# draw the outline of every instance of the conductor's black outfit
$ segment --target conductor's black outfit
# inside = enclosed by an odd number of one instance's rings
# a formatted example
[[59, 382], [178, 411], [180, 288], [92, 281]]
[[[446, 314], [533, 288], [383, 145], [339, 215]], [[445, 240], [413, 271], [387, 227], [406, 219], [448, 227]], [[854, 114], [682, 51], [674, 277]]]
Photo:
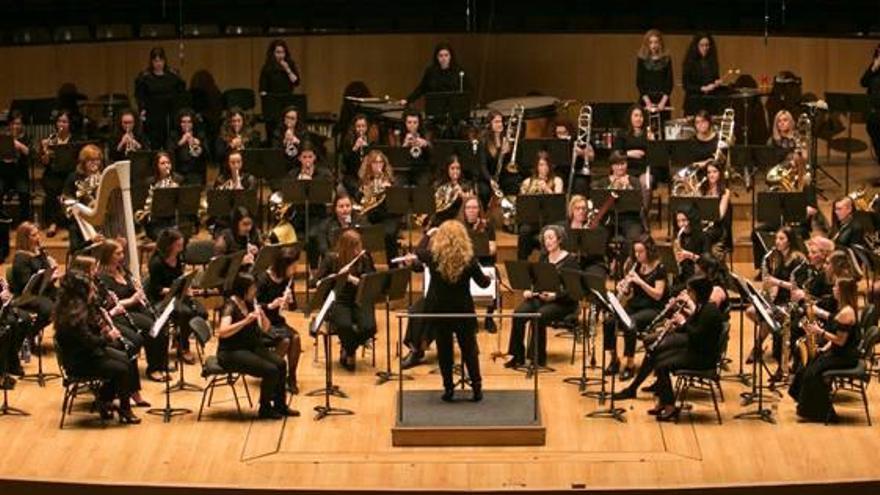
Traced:
[[470, 292], [470, 280], [473, 279], [482, 288], [488, 287], [491, 281], [482, 271], [476, 258], [472, 258], [457, 280], [450, 281], [439, 271], [437, 262], [428, 248], [429, 237], [424, 236], [417, 250], [417, 255], [419, 259], [431, 273], [430, 283], [424, 304], [424, 311], [429, 314], [460, 313], [474, 314], [474, 317], [439, 319], [427, 319], [424, 326], [433, 333], [437, 344], [438, 359], [445, 389], [448, 393], [454, 389], [453, 374], [453, 348], [452, 337], [454, 332], [458, 342], [467, 372], [470, 377], [475, 396], [481, 391], [482, 378], [479, 367], [476, 334], [477, 323], [474, 304]]

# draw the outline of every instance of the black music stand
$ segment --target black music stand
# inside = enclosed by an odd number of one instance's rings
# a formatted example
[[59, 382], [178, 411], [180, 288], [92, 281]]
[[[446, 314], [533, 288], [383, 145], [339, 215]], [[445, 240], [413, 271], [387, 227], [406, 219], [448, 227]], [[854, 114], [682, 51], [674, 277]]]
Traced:
[[[281, 186], [282, 197], [284, 202], [297, 206], [304, 205], [305, 225], [305, 246], [308, 247], [308, 240], [310, 229], [310, 206], [314, 204], [325, 205], [332, 201], [334, 189], [333, 183], [326, 180], [314, 179], [312, 180], [283, 180]], [[310, 284], [310, 270], [306, 269], [305, 315], [308, 320], [311, 313], [309, 288]]]
[[431, 165], [434, 170], [443, 170], [444, 166], [449, 158], [454, 154], [457, 156], [465, 178], [472, 180], [479, 178], [482, 164], [480, 160], [482, 151], [484, 146], [480, 141], [458, 140], [435, 140], [432, 144], [430, 156]]
[[[52, 280], [53, 270], [41, 269], [32, 275], [23, 289], [21, 294], [13, 299], [11, 303], [12, 307], [19, 307], [25, 305], [34, 300], [34, 298], [43, 294]], [[52, 380], [62, 378], [61, 374], [52, 372], [48, 373], [44, 372], [43, 361], [42, 339], [45, 329], [38, 333], [39, 343], [34, 351], [37, 357], [38, 370], [36, 374], [27, 374], [22, 377], [23, 381], [33, 380], [41, 387], [45, 387], [46, 383]]]
[[607, 230], [603, 228], [590, 229], [584, 228], [578, 229], [566, 228], [567, 238], [567, 250], [575, 254], [579, 259], [598, 256], [604, 256], [607, 249], [608, 234]]
[[748, 146], [733, 146], [730, 150], [730, 163], [727, 165], [742, 170], [742, 174], [744, 178], [747, 190], [751, 191], [752, 215], [752, 231], [755, 227], [756, 211], [756, 186], [754, 182], [757, 175], [763, 168], [772, 166], [776, 164], [778, 151], [773, 146], [764, 146], [750, 145]]
[[[587, 374], [588, 366], [588, 353], [590, 357], [590, 362], [594, 362], [595, 348], [591, 353], [589, 347], [589, 336], [591, 332], [590, 323], [593, 319], [595, 302], [592, 292], [596, 290], [600, 292], [605, 289], [606, 277], [593, 275], [579, 270], [570, 270], [566, 269], [561, 271], [561, 277], [563, 285], [569, 296], [578, 301], [590, 301], [588, 310], [585, 304], [581, 304], [581, 316], [582, 326], [580, 333], [582, 349], [581, 370], [580, 376], [563, 378], [564, 383], [578, 385], [579, 392], [584, 393], [590, 384], [604, 383], [604, 378], [589, 378]], [[578, 335], [574, 336], [573, 351], [576, 344]]]
[[[175, 304], [174, 311], [177, 312], [177, 304], [182, 304], [188, 292], [196, 274], [195, 272], [190, 272], [175, 279], [165, 296], [157, 306], [158, 310], [164, 312], [170, 304]], [[176, 360], [176, 364], [179, 375], [177, 383], [169, 387], [171, 392], [180, 391], [202, 391], [203, 388], [195, 384], [190, 383], [185, 380], [185, 369], [183, 357], [183, 352], [177, 352]], [[170, 324], [169, 328], [175, 328], [177, 332], [173, 332], [169, 329], [169, 335], [176, 333], [175, 337], [178, 339], [178, 348], [182, 350], [183, 346], [181, 330], [174, 320], [169, 319]], [[226, 278], [230, 286], [238, 271], [236, 267], [234, 271], [227, 271]], [[224, 286], [228, 283], [224, 281]]]
[[620, 237], [620, 231], [619, 218], [622, 213], [640, 212], [642, 208], [642, 199], [640, 190], [619, 190], [597, 189], [591, 189], [589, 192], [589, 199], [596, 205], [602, 206], [613, 193], [617, 198], [614, 202], [611, 211], [614, 216], [614, 223], [615, 231], [613, 237]]
[[550, 163], [554, 168], [553, 172], [558, 172], [559, 169], [564, 169], [566, 173], [557, 175], [567, 178], [571, 163], [573, 141], [568, 139], [543, 138], [545, 139], [523, 139], [518, 148], [518, 157], [516, 157], [516, 161], [519, 165], [520, 174], [531, 175], [537, 161], [538, 152], [545, 151], [549, 154], [549, 159]]
[[613, 130], [626, 128], [628, 125], [628, 109], [632, 106], [632, 102], [594, 102], [590, 104], [592, 108], [592, 127], [596, 129], [604, 129]]
[[537, 194], [535, 195], [519, 195], [517, 198], [517, 223], [520, 224], [526, 223], [536, 225], [540, 228], [548, 224], [558, 223], [566, 218], [566, 199], [564, 194]]
[[270, 124], [270, 127], [276, 127], [281, 121], [283, 110], [290, 106], [296, 107], [301, 121], [304, 121], [308, 114], [307, 107], [307, 96], [304, 94], [280, 93], [261, 93], [262, 106], [263, 112], [262, 116], [264, 123]]
[[205, 290], [217, 290], [224, 293], [230, 289], [235, 278], [242, 264], [246, 251], [242, 250], [231, 254], [216, 256], [211, 259], [199, 278], [193, 282], [198, 289]]
[[398, 146], [383, 146], [378, 145], [374, 146], [370, 146], [370, 150], [376, 150], [382, 152], [387, 158], [395, 174], [398, 175], [408, 177], [413, 168], [413, 164], [417, 161], [411, 156], [409, 148]]
[[674, 177], [673, 171], [671, 169], [671, 150], [672, 144], [676, 141], [648, 141], [645, 159], [648, 166], [655, 170], [661, 170], [665, 169], [669, 170], [670, 177]]
[[806, 221], [807, 194], [803, 192], [762, 192], [758, 193], [757, 204], [757, 220], [765, 224], [783, 226], [800, 224]]
[[[763, 384], [764, 360], [760, 345], [760, 322], [754, 325], [754, 344], [757, 354], [753, 360], [753, 372], [752, 391], [742, 393], [743, 405], [749, 405], [757, 400], [757, 410], [749, 411], [734, 416], [735, 419], [757, 419], [770, 423], [776, 423], [771, 410], [764, 407]], [[781, 325], [775, 321], [770, 310], [770, 305], [752, 284], [735, 273], [731, 273], [733, 279], [742, 298], [748, 300], [756, 310], [756, 317], [770, 328], [773, 333], [777, 333]], [[786, 341], [783, 345], [790, 345]]]
[[384, 252], [385, 248], [384, 239], [384, 229], [382, 225], [358, 225], [355, 230], [360, 234], [362, 242], [363, 248], [372, 254], [380, 252]]
[[[398, 373], [392, 372], [391, 367], [391, 352], [390, 305], [391, 301], [402, 300], [406, 295], [410, 279], [410, 267], [391, 269], [384, 272], [377, 272], [363, 275], [357, 291], [357, 301], [360, 306], [375, 306], [376, 302], [384, 301], [386, 317], [386, 369], [376, 373], [377, 379], [376, 385], [380, 385], [398, 378]], [[403, 379], [412, 380], [412, 376], [404, 374], [401, 369], [400, 373]]]
[[208, 215], [215, 218], [228, 218], [231, 211], [240, 206], [244, 206], [250, 213], [255, 214], [257, 207], [257, 190], [227, 190], [211, 189], [207, 191]]
[[[505, 265], [509, 283], [511, 289], [520, 291], [529, 290], [535, 292], [560, 292], [562, 287], [561, 276], [552, 263], [546, 262], [506, 261]], [[538, 373], [545, 372], [555, 372], [556, 370], [548, 366], [540, 366], [537, 362], [537, 334], [536, 321], [532, 321], [530, 328], [530, 334], [527, 340], [531, 343], [533, 350], [531, 362], [524, 367], [520, 366], [513, 368], [518, 371], [525, 371], [527, 379]]]
[[[845, 163], [845, 177], [844, 184], [845, 194], [850, 193], [849, 183], [852, 149], [851, 144], [853, 140], [852, 135], [853, 114], [867, 115], [869, 107], [869, 102], [868, 95], [863, 93], [842, 93], [826, 92], [825, 96], [830, 112], [835, 112], [846, 113], [847, 117], [847, 145]], [[814, 161], [816, 157], [811, 157]]]
[[153, 200], [151, 206], [151, 217], [159, 219], [173, 219], [174, 224], [180, 226], [182, 219], [191, 219], [186, 225], [193, 225], [183, 230], [185, 235], [194, 233], [198, 213], [202, 187], [195, 185], [164, 188], [153, 188]]
[[[192, 413], [192, 409], [182, 408], [172, 408], [170, 398], [172, 389], [170, 371], [170, 358], [166, 352], [164, 369], [165, 381], [164, 395], [165, 397], [165, 405], [161, 408], [152, 408], [147, 410], [147, 414], [155, 415], [159, 415], [163, 417], [163, 422], [168, 423], [173, 416], [188, 414]], [[172, 297], [170, 301], [154, 324], [150, 331], [151, 335], [157, 335], [162, 332], [171, 333], [168, 329], [176, 299]], [[186, 382], [182, 381], [183, 378], [181, 374], [181, 381], [177, 385], [182, 385], [178, 390], [186, 390]], [[179, 365], [182, 374], [183, 365]], [[202, 389], [197, 387], [195, 389], [200, 391]]]
[[282, 250], [289, 248], [296, 248], [300, 245], [296, 242], [291, 243], [265, 245], [261, 247], [256, 256], [253, 264], [250, 269], [250, 273], [255, 276], [261, 272], [266, 270], [273, 264], [280, 254]]
[[[10, 348], [12, 344], [12, 330], [10, 327], [7, 331], [0, 334], [0, 360], [2, 371], [0, 375], [0, 382], [3, 389], [3, 400], [0, 406], [0, 416], [29, 416], [30, 414], [24, 410], [13, 407], [9, 405], [8, 396], [8, 387], [6, 385], [8, 375]], [[0, 321], [6, 321], [11, 303], [9, 301], [0, 308]]]
[[[413, 215], [419, 215], [424, 214], [429, 216], [435, 212], [434, 192], [432, 188], [427, 186], [406, 187], [394, 186], [386, 189], [386, 203], [389, 213], [396, 215], [404, 215], [406, 219], [408, 235], [407, 233], [408, 252], [413, 252], [413, 232], [412, 219]], [[409, 306], [412, 306], [412, 291], [410, 291], [409, 301]]]
[[263, 205], [263, 185], [268, 184], [273, 191], [279, 188], [278, 182], [293, 168], [281, 148], [247, 148], [242, 150], [242, 160], [248, 171], [259, 181], [257, 186], [259, 211], [254, 213], [264, 221], [268, 221], [268, 215], [264, 216]]
[[[315, 298], [322, 303], [321, 309], [310, 325], [310, 333], [321, 334], [323, 338], [325, 357], [325, 385], [322, 389], [314, 390], [305, 395], [310, 396], [324, 396], [324, 404], [315, 406], [316, 415], [314, 419], [317, 421], [333, 415], [354, 415], [353, 411], [331, 406], [330, 397], [349, 398], [337, 385], [333, 384], [332, 361], [332, 330], [327, 319], [335, 301], [335, 292], [337, 284], [343, 283], [347, 275], [327, 277], [320, 282], [315, 292]], [[320, 328], [326, 323], [326, 330], [319, 332]]]
[[[626, 410], [615, 406], [615, 397], [616, 373], [611, 375], [611, 389], [610, 393], [606, 393], [604, 377], [601, 382], [601, 389], [596, 395], [599, 405], [604, 404], [606, 397], [610, 397], [610, 403], [608, 409], [597, 409], [587, 414], [586, 417], [591, 418], [599, 418], [606, 417], [614, 419], [620, 422], [626, 422], [624, 415]], [[603, 296], [601, 291], [591, 290], [594, 299], [598, 304], [598, 309], [606, 314], [606, 318], [610, 315], [615, 315], [618, 321], [625, 325], [629, 318], [621, 306], [611, 302], [615, 295], [610, 292], [606, 292], [606, 296]], [[603, 351], [601, 368], [603, 373], [606, 368], [606, 352]], [[584, 392], [584, 395], [591, 395], [590, 392]]]
[[[688, 196], [670, 196], [669, 201], [669, 215], [670, 233], [678, 229], [675, 226], [675, 215], [681, 209], [693, 211], [697, 213], [701, 221], [705, 224], [714, 224], [718, 222], [720, 218], [720, 198], [716, 197]], [[692, 226], [692, 228], [703, 228], [702, 224], [701, 226]]]

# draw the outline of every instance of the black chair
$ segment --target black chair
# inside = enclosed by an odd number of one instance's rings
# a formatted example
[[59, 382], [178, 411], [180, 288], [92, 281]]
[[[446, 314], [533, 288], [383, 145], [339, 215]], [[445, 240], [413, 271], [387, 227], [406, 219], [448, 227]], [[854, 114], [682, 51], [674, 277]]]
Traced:
[[183, 260], [187, 265], [199, 266], [203, 267], [209, 263], [214, 254], [214, 242], [211, 240], [191, 240], [187, 245], [183, 254]]
[[563, 330], [555, 335], [558, 337], [572, 338], [572, 345], [570, 359], [570, 365], [575, 363], [576, 348], [581, 338], [581, 332], [585, 330], [579, 319], [579, 313], [575, 312], [565, 316], [562, 320], [555, 321], [548, 323], [548, 327]]
[[718, 425], [723, 424], [718, 401], [719, 396], [724, 401], [723, 393], [721, 385], [721, 370], [729, 338], [730, 324], [726, 321], [722, 326], [721, 333], [719, 337], [719, 347], [715, 367], [707, 369], [699, 370], [682, 369], [674, 371], [673, 375], [676, 379], [674, 396], [682, 411], [693, 409], [686, 402], [688, 392], [693, 389], [709, 392], [712, 399]]
[[[202, 370], [201, 374], [208, 382], [203, 391], [197, 421], [201, 420], [206, 401], [211, 408], [215, 387], [227, 385], [231, 388], [234, 401], [240, 418], [244, 419], [241, 405], [235, 385], [240, 380], [243, 384], [249, 407], [253, 406], [247, 383], [242, 374], [228, 371], [221, 366], [216, 356], [208, 356], [201, 361]], [[212, 335], [210, 326], [206, 320], [200, 317], [195, 317], [190, 320], [190, 325], [195, 335], [200, 351], [199, 356], [205, 356], [205, 348]]]
[[[62, 414], [59, 425], [59, 429], [63, 429], [65, 420], [67, 415], [72, 413], [75, 399], [82, 391], [90, 391], [94, 396], [95, 400], [92, 404], [90, 411], [95, 412], [99, 389], [105, 384], [106, 380], [102, 377], [74, 374], [65, 365], [65, 360], [63, 351], [63, 347], [59, 345], [56, 338], [55, 345], [59, 367], [61, 371], [62, 380], [62, 384], [64, 391], [61, 409]], [[101, 424], [105, 425], [105, 420], [101, 416]]]
[[[865, 333], [859, 345], [859, 360], [856, 366], [846, 369], [839, 369], [829, 370], [823, 373], [823, 378], [830, 383], [830, 399], [832, 403], [837, 393], [842, 390], [858, 392], [862, 399], [868, 425], [872, 424], [866, 391], [873, 371], [873, 356], [874, 348], [880, 339], [880, 331], [877, 326], [871, 326]], [[830, 413], [826, 420], [827, 425], [830, 419]]]

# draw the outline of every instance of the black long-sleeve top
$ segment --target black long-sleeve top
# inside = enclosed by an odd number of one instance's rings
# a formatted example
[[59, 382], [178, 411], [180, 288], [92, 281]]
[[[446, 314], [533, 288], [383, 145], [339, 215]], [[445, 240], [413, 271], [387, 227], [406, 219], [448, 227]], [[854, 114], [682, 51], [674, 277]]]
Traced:
[[[260, 346], [260, 335], [261, 331], [256, 320], [247, 325], [231, 336], [219, 338], [218, 351], [253, 350]], [[228, 299], [224, 305], [221, 313], [222, 317], [230, 317], [232, 325], [243, 320], [246, 316], [232, 300]], [[253, 304], [249, 302], [245, 302], [248, 312], [253, 311]]]
[[149, 282], [144, 289], [149, 300], [155, 303], [163, 299], [162, 290], [170, 288], [176, 279], [183, 275], [183, 263], [179, 258], [175, 266], [168, 265], [159, 253], [154, 253], [151, 257], [148, 265], [149, 275]]
[[349, 225], [345, 226], [340, 222], [337, 216], [333, 214], [324, 219], [318, 227], [318, 233], [317, 240], [320, 253], [329, 253], [331, 249], [335, 246], [337, 240], [342, 231], [348, 228], [366, 224], [366, 221], [359, 214], [352, 212], [351, 221]]
[[[343, 267], [338, 261], [338, 257], [336, 253], [330, 253], [322, 259], [316, 275], [311, 281], [312, 286], [317, 286], [318, 281], [339, 271]], [[339, 281], [336, 286], [336, 303], [351, 306], [355, 305], [358, 286], [350, 282], [347, 278]], [[376, 271], [373, 261], [369, 253], [365, 253], [349, 270], [349, 274], [359, 278], [364, 274], [372, 273]]]
[[14, 254], [11, 276], [9, 281], [10, 289], [15, 296], [20, 295], [28, 282], [33, 275], [42, 269], [48, 270], [50, 266], [46, 256], [35, 256], [30, 253], [19, 251]]
[[[117, 148], [124, 135], [125, 134], [121, 132], [116, 133], [110, 141], [109, 150], [109, 154], [110, 163], [127, 159], [128, 157], [124, 146], [121, 150]], [[140, 152], [151, 149], [151, 144], [147, 136], [139, 130], [135, 130], [132, 134], [137, 142], [141, 144]]]
[[663, 95], [671, 95], [673, 87], [673, 71], [670, 57], [666, 56], [658, 59], [644, 58], [638, 57], [636, 67], [636, 83], [640, 96], [640, 100], [646, 96], [654, 103], [658, 103]]
[[713, 82], [720, 77], [718, 65], [705, 58], [700, 58], [702, 59], [686, 62], [683, 67], [683, 86], [687, 95], [702, 95], [701, 87]]
[[709, 368], [715, 365], [720, 350], [719, 341], [723, 319], [719, 308], [713, 303], [706, 303], [701, 306], [685, 323], [679, 331], [687, 334], [688, 340], [688, 350], [697, 366]]
[[835, 235], [833, 237], [835, 244], [838, 248], [843, 247], [851, 248], [855, 245], [862, 245], [864, 242], [864, 230], [860, 222], [852, 215], [846, 222], [837, 227]]
[[297, 65], [294, 61], [290, 66], [291, 71], [296, 75], [296, 82], [291, 82], [287, 73], [277, 62], [273, 61], [263, 66], [261, 70], [259, 82], [259, 92], [262, 94], [278, 94], [291, 93], [300, 83], [300, 76]]
[[[626, 153], [631, 150], [639, 150], [647, 152], [648, 144], [647, 133], [643, 132], [637, 136], [631, 132], [627, 131], [621, 133], [616, 137], [614, 145], [616, 150]], [[647, 164], [646, 156], [640, 159], [629, 157], [627, 159], [628, 169], [628, 173], [638, 176], [645, 172]]]
[[880, 109], [880, 69], [876, 70], [872, 70], [872, 65], [868, 66], [861, 78], [860, 83], [862, 87], [866, 88], [870, 103], [875, 109]]
[[717, 148], [718, 138], [717, 134], [708, 140], [704, 141], [698, 138], [696, 135], [691, 138], [690, 142], [694, 144], [691, 145], [691, 155], [690, 160], [693, 162], [706, 160], [713, 157]]
[[199, 140], [202, 150], [201, 154], [197, 157], [193, 157], [188, 144], [178, 145], [183, 133], [179, 130], [174, 130], [169, 134], [169, 138], [165, 149], [172, 154], [174, 166], [177, 171], [185, 176], [196, 174], [205, 175], [208, 158], [211, 148], [204, 133], [198, 132], [193, 133], [194, 137]]
[[90, 308], [83, 319], [72, 319], [69, 314], [55, 320], [54, 326], [59, 346], [63, 349], [64, 365], [75, 368], [79, 365], [85, 365], [103, 356], [108, 343], [106, 339], [101, 335], [101, 329], [99, 325], [100, 318], [95, 311]]
[[174, 72], [166, 69], [161, 76], [149, 71], [142, 72], [135, 81], [135, 95], [139, 108], [147, 111], [147, 120], [152, 121], [169, 115], [174, 111], [177, 97], [185, 91], [185, 82]]
[[257, 274], [255, 278], [255, 283], [257, 290], [256, 300], [261, 304], [264, 313], [272, 325], [281, 325], [286, 323], [284, 318], [280, 311], [280, 308], [269, 308], [268, 305], [276, 299], [283, 296], [290, 282], [290, 278], [283, 278], [276, 280], [266, 271]]
[[[406, 99], [410, 104], [427, 93], [444, 92], [455, 92], [459, 91], [461, 85], [459, 73], [463, 70], [455, 65], [450, 65], [450, 67], [444, 70], [434, 63], [425, 69], [421, 80], [417, 87], [410, 94]], [[468, 75], [466, 73], [463, 79], [464, 92], [470, 91], [470, 83]]]

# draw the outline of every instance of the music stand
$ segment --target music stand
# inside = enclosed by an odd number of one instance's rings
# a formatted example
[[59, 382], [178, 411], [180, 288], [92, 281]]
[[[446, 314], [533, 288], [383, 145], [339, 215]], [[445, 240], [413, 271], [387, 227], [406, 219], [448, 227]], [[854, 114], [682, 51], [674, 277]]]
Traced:
[[[752, 391], [741, 394], [745, 406], [757, 400], [757, 410], [749, 411], [734, 416], [735, 419], [757, 419], [770, 423], [776, 423], [771, 410], [764, 407], [763, 388], [763, 374], [764, 368], [763, 353], [760, 349], [760, 323], [765, 323], [774, 334], [780, 330], [780, 324], [774, 320], [769, 304], [760, 293], [752, 284], [735, 273], [731, 272], [732, 277], [742, 298], [747, 298], [756, 310], [755, 313], [758, 320], [754, 326], [754, 343], [757, 354], [753, 360], [753, 374], [755, 378], [752, 383]], [[783, 345], [790, 345], [786, 341]]]
[[526, 223], [536, 225], [540, 228], [548, 224], [557, 223], [565, 219], [566, 215], [566, 199], [564, 194], [538, 194], [534, 195], [519, 195], [517, 198], [517, 222], [520, 224]]
[[[0, 416], [29, 416], [30, 414], [24, 410], [13, 407], [9, 405], [8, 396], [8, 387], [6, 385], [8, 375], [10, 348], [12, 344], [12, 332], [10, 328], [9, 330], [0, 335], [0, 362], [2, 362], [2, 374], [0, 374], [0, 381], [2, 381], [3, 395], [3, 400], [0, 406]], [[11, 302], [11, 301], [3, 305], [0, 309], [0, 321], [5, 321]]]
[[[332, 363], [332, 330], [327, 319], [336, 298], [335, 288], [338, 282], [343, 282], [346, 276], [331, 276], [324, 279], [318, 284], [315, 293], [316, 300], [321, 301], [323, 305], [310, 326], [310, 333], [321, 334], [323, 338], [325, 357], [325, 384], [324, 388], [312, 391], [305, 395], [310, 396], [324, 395], [324, 404], [315, 406], [316, 415], [314, 419], [317, 421], [333, 415], [354, 415], [353, 411], [331, 406], [330, 396], [345, 398], [349, 397], [337, 386], [333, 384]], [[319, 332], [324, 323], [328, 323], [325, 331]]]
[[246, 207], [250, 212], [255, 213], [257, 208], [257, 194], [256, 190], [227, 190], [211, 189], [207, 191], [208, 214], [210, 217], [219, 218], [223, 217], [228, 218], [231, 211], [240, 206]]
[[270, 123], [270, 127], [276, 126], [281, 120], [283, 110], [290, 106], [296, 107], [301, 120], [304, 120], [308, 114], [307, 107], [307, 96], [304, 94], [280, 93], [266, 93], [261, 94], [263, 114], [263, 122]]
[[382, 152], [387, 158], [395, 174], [398, 175], [408, 176], [413, 167], [412, 165], [416, 160], [413, 159], [408, 148], [397, 146], [383, 146], [377, 145], [370, 147], [370, 151], [375, 150]]
[[[165, 379], [165, 405], [161, 408], [153, 408], [148, 410], [147, 414], [163, 416], [163, 422], [168, 423], [173, 416], [193, 413], [192, 410], [185, 408], [175, 408], [171, 407], [170, 397], [171, 391], [170, 362], [170, 358], [166, 352], [164, 369]], [[150, 335], [154, 337], [164, 331], [170, 333], [166, 328], [170, 321], [170, 317], [174, 309], [176, 298], [173, 297], [153, 325], [150, 331]]]
[[[604, 383], [604, 378], [592, 379], [587, 376], [588, 364], [588, 353], [594, 360], [594, 352], [590, 352], [589, 345], [590, 323], [593, 319], [595, 302], [589, 302], [589, 310], [584, 302], [592, 299], [592, 291], [599, 291], [604, 290], [606, 281], [605, 277], [594, 275], [578, 270], [563, 269], [560, 274], [565, 290], [573, 299], [581, 302], [581, 318], [582, 326], [580, 332], [582, 349], [581, 370], [580, 376], [563, 378], [564, 383], [578, 385], [579, 392], [583, 393], [591, 383]], [[574, 352], [578, 338], [576, 333], [573, 339], [572, 365], [574, 358]]]
[[432, 120], [436, 122], [442, 122], [446, 124], [450, 124], [464, 120], [468, 118], [470, 114], [471, 105], [469, 92], [433, 92], [424, 94], [426, 120]]
[[[626, 422], [624, 415], [626, 411], [622, 408], [615, 407], [615, 396], [616, 373], [611, 375], [611, 389], [610, 394], [605, 392], [605, 380], [603, 379], [601, 383], [601, 390], [597, 395], [599, 405], [603, 405], [607, 396], [610, 396], [610, 403], [608, 409], [597, 409], [587, 414], [586, 417], [591, 418], [599, 418], [606, 417], [614, 419], [620, 422]], [[604, 312], [608, 315], [614, 315], [620, 323], [632, 329], [632, 322], [628, 315], [612, 292], [606, 291], [605, 296], [602, 295], [601, 291], [591, 290], [592, 295], [599, 306], [599, 310]], [[602, 370], [606, 370], [606, 352], [602, 352]]]
[[[164, 219], [173, 218], [175, 225], [181, 225], [181, 219], [196, 219], [198, 214], [200, 199], [202, 190], [201, 186], [192, 185], [188, 186], [184, 186], [164, 188], [153, 188], [153, 198], [151, 206], [151, 217]], [[193, 234], [191, 230], [186, 228], [186, 233]]]
[[806, 219], [807, 195], [803, 192], [762, 192], [758, 193], [757, 205], [758, 214], [758, 221], [770, 225], [778, 225], [779, 227], [803, 223]]
[[566, 230], [568, 242], [567, 250], [575, 254], [579, 259], [598, 256], [604, 256], [607, 249], [608, 233], [606, 229], [602, 228], [590, 229], [584, 228], [576, 229], [568, 228]]
[[[390, 305], [391, 301], [402, 300], [406, 295], [410, 279], [410, 267], [390, 269], [384, 272], [377, 272], [363, 275], [359, 284], [356, 299], [361, 307], [366, 306], [374, 307], [376, 303], [384, 300], [386, 319], [386, 369], [376, 373], [377, 379], [376, 385], [381, 385], [387, 382], [398, 378], [398, 373], [392, 372], [391, 367], [391, 348]], [[404, 374], [401, 369], [400, 373], [403, 379], [412, 380], [412, 376]]]
[[844, 184], [845, 194], [848, 194], [850, 190], [849, 186], [851, 155], [852, 155], [852, 126], [853, 114], [867, 115], [869, 107], [869, 102], [868, 95], [863, 93], [842, 93], [826, 92], [825, 97], [830, 112], [837, 112], [846, 113], [847, 117], [847, 144], [845, 163], [845, 179]]
[[293, 167], [289, 165], [288, 160], [281, 148], [247, 148], [242, 150], [242, 159], [247, 170], [259, 181], [257, 186], [258, 196], [258, 203], [261, 211], [255, 212], [263, 221], [268, 219], [263, 216], [263, 185], [269, 184], [271, 189], [275, 190], [278, 186], [278, 181], [285, 176]]
[[231, 254], [216, 256], [210, 260], [210, 261], [198, 280], [193, 281], [197, 288], [204, 290], [218, 289], [222, 292], [228, 291], [231, 287], [235, 277], [238, 273], [239, 269], [242, 264], [246, 251], [242, 250]]
[[769, 167], [776, 164], [777, 150], [771, 146], [758, 146], [754, 145], [744, 146], [737, 145], [730, 148], [730, 162], [729, 166], [741, 169], [745, 182], [746, 188], [751, 191], [752, 215], [752, 231], [755, 227], [756, 211], [756, 189], [754, 181], [756, 176], [763, 167]]
[[[682, 208], [691, 210], [697, 213], [702, 223], [717, 223], [720, 218], [720, 198], [716, 197], [688, 196], [670, 196], [669, 201], [669, 219], [670, 225], [675, 231], [674, 222], [676, 213]], [[695, 230], [704, 226], [692, 226]]]
[[530, 176], [537, 161], [538, 152], [545, 151], [549, 154], [549, 162], [557, 170], [564, 169], [566, 174], [558, 174], [564, 177], [568, 177], [568, 172], [571, 166], [571, 160], [573, 144], [573, 140], [567, 139], [544, 138], [542, 139], [523, 139], [518, 148], [518, 156], [515, 162], [519, 164], [520, 173]]
[[280, 255], [281, 251], [288, 248], [295, 248], [300, 244], [294, 241], [293, 243], [265, 245], [261, 247], [256, 256], [253, 264], [250, 269], [250, 273], [255, 276], [263, 271], [267, 270], [275, 261]]
[[648, 141], [647, 146], [645, 159], [648, 166], [656, 170], [668, 169], [670, 177], [674, 176], [671, 169], [671, 149], [673, 141]]
[[[295, 206], [304, 206], [305, 216], [305, 228], [306, 246], [308, 246], [308, 238], [310, 230], [310, 206], [314, 204], [325, 205], [332, 202], [334, 187], [332, 182], [326, 180], [314, 179], [312, 180], [286, 180], [282, 181], [281, 189], [283, 201], [291, 204]], [[311, 312], [309, 287], [310, 285], [310, 272], [307, 267], [306, 272], [306, 290], [305, 315], [308, 320]]]
[[[546, 262], [506, 261], [505, 265], [510, 287], [514, 290], [529, 290], [533, 292], [560, 292], [562, 287], [561, 276], [552, 263]], [[518, 366], [513, 369], [524, 372], [527, 379], [538, 373], [545, 372], [555, 372], [556, 370], [548, 366], [542, 366], [537, 363], [537, 322], [533, 320], [530, 329], [530, 334], [527, 340], [531, 343], [533, 350], [531, 362], [524, 367]]]
[[[413, 253], [413, 234], [412, 219], [413, 215], [419, 215], [424, 214], [429, 216], [435, 212], [434, 192], [432, 188], [427, 186], [404, 187], [394, 186], [386, 189], [386, 203], [389, 213], [395, 215], [404, 215], [406, 219], [408, 235], [407, 233], [408, 251]], [[412, 291], [410, 291], [409, 306], [412, 306]]]
[[457, 156], [464, 175], [467, 179], [471, 180], [479, 178], [482, 165], [480, 160], [483, 147], [482, 143], [478, 141], [458, 140], [437, 140], [432, 143], [430, 157], [431, 165], [434, 170], [442, 170], [447, 160], [454, 154]]
[[621, 213], [640, 212], [642, 208], [642, 199], [640, 190], [619, 190], [597, 189], [592, 189], [588, 191], [589, 199], [596, 205], [603, 205], [613, 193], [617, 197], [613, 205], [611, 210], [614, 216], [614, 226], [615, 228], [614, 237], [618, 237], [620, 234], [619, 218]]
[[592, 127], [610, 130], [622, 129], [628, 127], [628, 111], [632, 104], [631, 102], [596, 102], [591, 103], [592, 113]]
[[[52, 279], [53, 271], [45, 269], [40, 269], [31, 276], [19, 296], [15, 297], [10, 303], [12, 307], [20, 307], [31, 302], [37, 297], [43, 294], [48, 286]], [[23, 381], [31, 380], [35, 381], [40, 387], [45, 387], [47, 382], [56, 379], [61, 378], [61, 374], [57, 373], [45, 373], [43, 367], [43, 354], [42, 345], [38, 345], [34, 351], [37, 357], [38, 370], [36, 374], [27, 374], [22, 377]], [[44, 330], [41, 330], [37, 335], [41, 344]]]

